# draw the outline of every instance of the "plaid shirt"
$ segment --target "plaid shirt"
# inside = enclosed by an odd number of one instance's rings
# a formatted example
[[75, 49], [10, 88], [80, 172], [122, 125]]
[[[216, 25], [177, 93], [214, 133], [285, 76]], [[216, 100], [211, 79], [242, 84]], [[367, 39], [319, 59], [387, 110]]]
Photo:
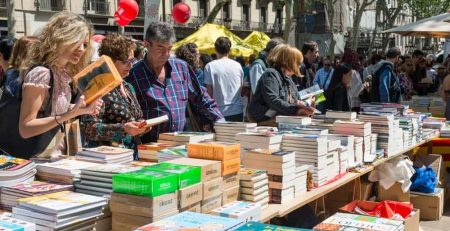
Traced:
[[184, 130], [186, 123], [186, 111], [188, 100], [194, 113], [203, 121], [215, 122], [223, 117], [215, 102], [207, 93], [205, 88], [200, 86], [199, 82], [191, 68], [189, 68], [186, 62], [176, 58], [170, 58], [165, 66], [166, 74], [165, 84], [161, 83], [158, 79], [156, 74], [151, 70], [145, 61], [146, 57], [132, 68], [129, 75], [126, 79], [136, 90], [136, 95], [142, 110], [144, 119], [153, 118], [164, 115], [169, 115], [169, 122], [155, 126], [149, 133], [145, 134], [142, 138], [143, 143], [157, 141], [159, 133], [180, 131]]

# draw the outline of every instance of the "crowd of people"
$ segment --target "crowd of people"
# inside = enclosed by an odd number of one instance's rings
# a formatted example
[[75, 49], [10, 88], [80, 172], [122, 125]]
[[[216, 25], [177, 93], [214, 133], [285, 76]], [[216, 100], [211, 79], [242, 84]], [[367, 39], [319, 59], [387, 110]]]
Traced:
[[[304, 44], [301, 50], [287, 44], [280, 38], [272, 38], [258, 56], [242, 57], [230, 57], [231, 41], [226, 37], [219, 37], [215, 42], [215, 55], [201, 54], [195, 43], [184, 44], [172, 52], [172, 46], [175, 41], [175, 31], [169, 23], [155, 22], [148, 26], [143, 42], [115, 33], [107, 34], [95, 50], [91, 41], [93, 30], [91, 24], [81, 16], [67, 12], [61, 12], [53, 16], [38, 36], [26, 36], [17, 40], [9, 36], [0, 38], [1, 93], [0, 107], [6, 108], [13, 104], [5, 99], [7, 95], [20, 103], [16, 121], [9, 122], [10, 127], [1, 129], [15, 129], [17, 134], [8, 135], [0, 144], [1, 151], [20, 157], [28, 158], [38, 155], [56, 159], [67, 153], [68, 140], [64, 138], [64, 123], [78, 119], [84, 148], [102, 145], [120, 146], [136, 150], [137, 145], [141, 143], [156, 142], [160, 133], [190, 130], [197, 131], [213, 131], [214, 123], [220, 121], [248, 121], [267, 126], [276, 126], [275, 119], [276, 115], [289, 115], [310, 116], [320, 110], [358, 111], [362, 102], [383, 102], [398, 103], [411, 99], [412, 95], [441, 94], [447, 102], [450, 98], [450, 59], [438, 61], [418, 50], [411, 55], [402, 55], [398, 48], [390, 48], [383, 56], [375, 54], [368, 60], [347, 48], [342, 56], [333, 60], [328, 57], [321, 57], [317, 43], [311, 41]], [[112, 59], [118, 72], [124, 80], [122, 84], [101, 98], [87, 105], [71, 78], [101, 55], [107, 55]], [[316, 84], [325, 91], [326, 101], [316, 105], [313, 98], [307, 101], [300, 99], [299, 91]], [[141, 126], [144, 120], [153, 118], [168, 114], [169, 121], [150, 128]], [[29, 138], [44, 136], [52, 139], [39, 139], [38, 146], [23, 153], [24, 142]]]

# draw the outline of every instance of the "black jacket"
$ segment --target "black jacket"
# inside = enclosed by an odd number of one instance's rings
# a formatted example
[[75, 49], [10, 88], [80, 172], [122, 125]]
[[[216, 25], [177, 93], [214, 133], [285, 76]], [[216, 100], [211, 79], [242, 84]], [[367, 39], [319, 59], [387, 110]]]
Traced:
[[[265, 121], [272, 118], [274, 113], [277, 115], [296, 115], [297, 111], [297, 107], [295, 103], [299, 100], [299, 97], [297, 89], [292, 79], [283, 75], [280, 69], [268, 68], [262, 75], [259, 81], [254, 95], [251, 100], [249, 107], [249, 114], [252, 119], [258, 122]], [[294, 103], [289, 103], [289, 92], [291, 93], [292, 101]]]
[[326, 92], [326, 109], [328, 110], [341, 111], [350, 111], [349, 103], [347, 93], [345, 86], [341, 83], [338, 85], [333, 89], [329, 89], [331, 90]]

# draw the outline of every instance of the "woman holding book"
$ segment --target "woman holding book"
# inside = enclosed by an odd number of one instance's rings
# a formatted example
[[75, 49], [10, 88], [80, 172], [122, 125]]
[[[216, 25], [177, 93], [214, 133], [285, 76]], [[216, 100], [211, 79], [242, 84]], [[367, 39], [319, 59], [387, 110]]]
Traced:
[[38, 153], [19, 153], [18, 149], [25, 148], [19, 146], [9, 154], [26, 158], [30, 158], [40, 153], [39, 157], [59, 158], [61, 154], [66, 154], [66, 145], [63, 132], [59, 132], [63, 127], [64, 122], [84, 114], [96, 114], [102, 103], [102, 100], [96, 100], [89, 105], [85, 103], [83, 95], [78, 99], [75, 105], [70, 103], [72, 98], [70, 82], [73, 76], [83, 69], [89, 62], [91, 55], [91, 47], [90, 42], [92, 34], [92, 27], [83, 17], [66, 11], [58, 13], [51, 18], [38, 37], [38, 41], [33, 43], [30, 49], [29, 55], [25, 61], [24, 67], [20, 74], [23, 79], [22, 90], [22, 97], [18, 130], [19, 136], [14, 136], [14, 143], [25, 143], [19, 140], [39, 137], [39, 146], [45, 145], [45, 150], [39, 149]]
[[329, 86], [325, 92], [326, 104], [326, 110], [345, 111], [350, 111], [349, 97], [347, 91], [350, 86], [350, 82], [352, 78], [352, 70], [351, 66], [344, 64], [340, 64], [335, 70], [332, 76]]
[[[114, 146], [120, 146], [135, 150], [135, 159], [137, 159], [137, 143], [140, 143], [139, 136], [149, 131], [152, 128], [144, 126], [146, 122], [142, 120], [143, 115], [139, 104], [136, 98], [134, 88], [128, 83], [124, 81], [119, 86], [103, 97], [104, 103], [100, 110], [98, 116], [84, 115], [81, 120], [81, 128], [84, 146], [89, 147], [94, 147], [103, 145]], [[103, 40], [99, 50], [99, 55], [107, 55], [112, 59], [120, 75], [124, 78], [129, 74], [134, 58], [135, 43], [129, 38], [118, 34], [108, 34]]]
[[249, 108], [249, 117], [251, 121], [256, 121], [259, 125], [276, 126], [275, 119], [276, 115], [301, 116], [309, 116], [314, 113], [314, 109], [303, 104], [299, 99], [299, 95], [296, 86], [290, 76], [301, 76], [299, 68], [298, 68], [303, 61], [303, 55], [298, 49], [289, 45], [281, 44], [274, 48], [266, 60], [270, 66], [262, 75], [259, 81], [254, 95], [251, 100]]

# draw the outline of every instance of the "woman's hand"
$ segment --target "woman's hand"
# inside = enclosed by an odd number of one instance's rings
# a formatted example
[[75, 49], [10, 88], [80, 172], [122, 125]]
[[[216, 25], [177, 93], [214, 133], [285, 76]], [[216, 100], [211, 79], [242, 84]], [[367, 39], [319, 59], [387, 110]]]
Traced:
[[132, 121], [124, 124], [124, 131], [128, 134], [132, 136], [136, 136], [142, 134], [143, 134], [151, 130], [151, 127], [142, 127], [142, 122], [138, 121]]
[[83, 94], [78, 100], [75, 105], [69, 112], [75, 116], [73, 117], [75, 117], [88, 114], [93, 115], [97, 115], [100, 111], [101, 108], [103, 104], [103, 100], [100, 98], [97, 99], [92, 102], [88, 105], [86, 105], [85, 98], [85, 97]]
[[298, 104], [297, 116], [310, 116], [314, 115], [314, 109], [311, 107]]

